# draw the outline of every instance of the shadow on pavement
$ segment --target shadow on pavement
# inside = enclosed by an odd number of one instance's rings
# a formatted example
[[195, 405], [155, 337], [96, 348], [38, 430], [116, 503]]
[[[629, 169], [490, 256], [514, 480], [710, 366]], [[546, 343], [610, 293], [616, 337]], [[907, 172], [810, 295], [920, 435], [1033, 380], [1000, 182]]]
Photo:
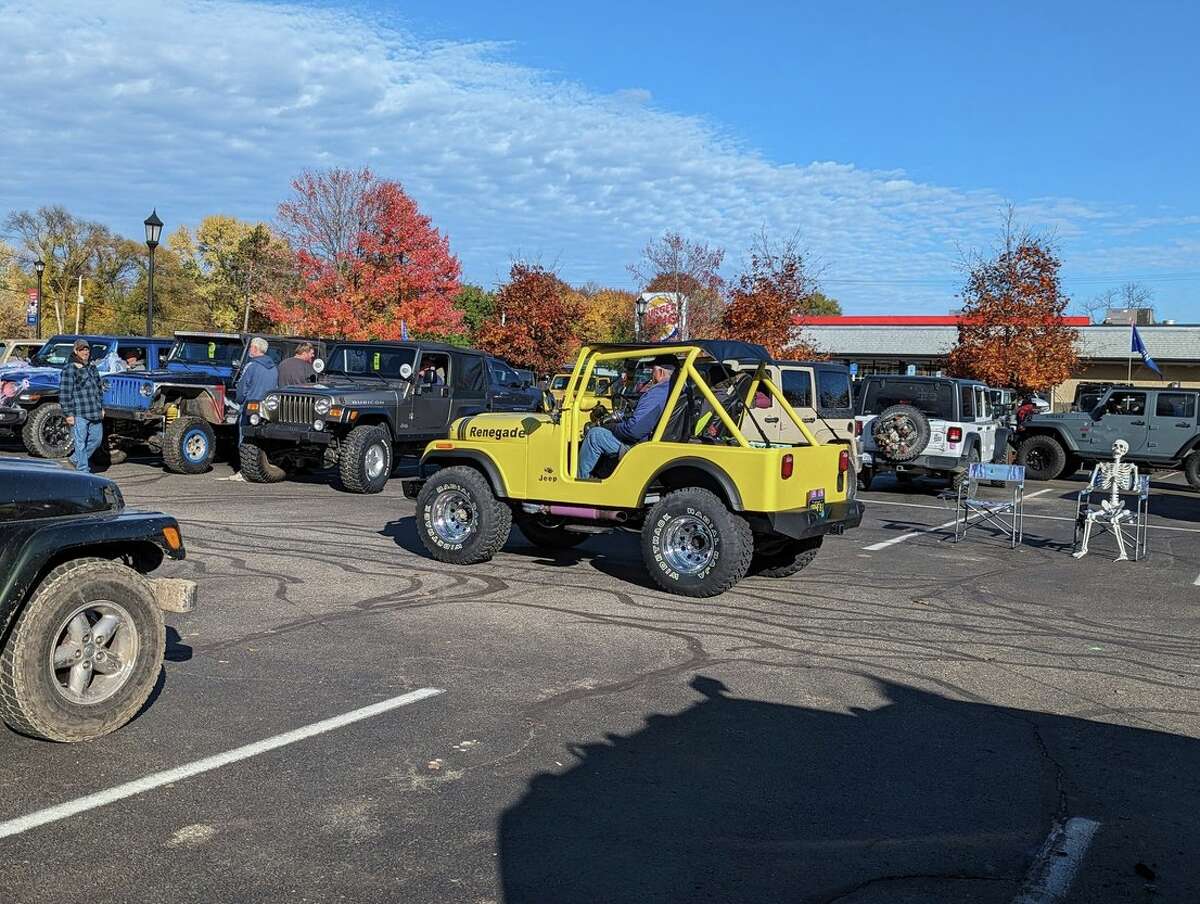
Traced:
[[1200, 743], [1186, 737], [946, 698], [899, 684], [879, 683], [886, 702], [878, 709], [838, 712], [734, 698], [718, 680], [699, 675], [690, 683], [704, 698], [676, 715], [651, 715], [634, 734], [569, 748], [578, 762], [560, 774], [539, 774], [499, 821], [499, 849], [504, 904], [702, 902], [1010, 902], [1055, 819], [1081, 815], [1101, 822], [1072, 900], [1147, 900], [1146, 880], [1134, 870], [1139, 863], [1157, 872], [1156, 900], [1196, 900], [1200, 890], [1192, 850]]

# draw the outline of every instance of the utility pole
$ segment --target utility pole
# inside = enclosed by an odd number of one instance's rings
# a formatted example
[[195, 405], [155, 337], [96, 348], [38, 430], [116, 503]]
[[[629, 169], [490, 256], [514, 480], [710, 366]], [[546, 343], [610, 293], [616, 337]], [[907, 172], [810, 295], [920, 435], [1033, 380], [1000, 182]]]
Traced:
[[75, 334], [78, 335], [81, 329], [81, 314], [83, 305], [82, 284], [82, 275], [78, 275], [77, 280], [77, 303], [75, 321]]

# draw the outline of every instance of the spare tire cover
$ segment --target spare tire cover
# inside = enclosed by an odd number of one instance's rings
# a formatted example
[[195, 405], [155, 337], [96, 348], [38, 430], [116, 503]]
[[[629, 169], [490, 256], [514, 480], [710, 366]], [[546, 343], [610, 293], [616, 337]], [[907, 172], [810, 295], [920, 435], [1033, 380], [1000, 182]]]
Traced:
[[917, 408], [907, 405], [894, 405], [884, 410], [877, 418], [872, 430], [873, 439], [881, 456], [894, 462], [907, 462], [917, 457], [925, 448], [930, 440], [931, 430], [928, 417]]

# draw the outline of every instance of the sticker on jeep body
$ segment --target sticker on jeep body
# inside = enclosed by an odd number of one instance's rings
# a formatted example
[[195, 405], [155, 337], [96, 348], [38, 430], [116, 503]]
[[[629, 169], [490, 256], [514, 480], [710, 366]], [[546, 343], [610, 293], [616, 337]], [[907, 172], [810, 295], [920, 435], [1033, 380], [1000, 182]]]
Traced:
[[470, 426], [467, 432], [468, 439], [479, 439], [498, 440], [514, 438], [525, 438], [527, 434], [522, 426], [505, 428], [493, 427], [482, 427]]

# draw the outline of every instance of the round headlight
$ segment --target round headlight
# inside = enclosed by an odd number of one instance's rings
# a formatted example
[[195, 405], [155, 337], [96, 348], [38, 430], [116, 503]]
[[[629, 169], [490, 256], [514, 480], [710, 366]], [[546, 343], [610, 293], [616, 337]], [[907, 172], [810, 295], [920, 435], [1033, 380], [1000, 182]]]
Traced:
[[314, 404], [314, 409], [316, 414], [323, 416], [328, 414], [331, 406], [329, 398], [318, 398]]
[[318, 419], [313, 422], [313, 429], [316, 431], [322, 431], [325, 426], [325, 421]]
[[249, 419], [250, 425], [257, 425], [261, 422], [261, 417], [257, 414], [252, 414]]
[[265, 399], [263, 404], [266, 410], [270, 412], [274, 412], [278, 409], [280, 401], [278, 396], [268, 395]]
[[154, 394], [154, 388], [152, 384], [148, 383], [142, 383], [139, 387], [139, 394], [148, 398]]

